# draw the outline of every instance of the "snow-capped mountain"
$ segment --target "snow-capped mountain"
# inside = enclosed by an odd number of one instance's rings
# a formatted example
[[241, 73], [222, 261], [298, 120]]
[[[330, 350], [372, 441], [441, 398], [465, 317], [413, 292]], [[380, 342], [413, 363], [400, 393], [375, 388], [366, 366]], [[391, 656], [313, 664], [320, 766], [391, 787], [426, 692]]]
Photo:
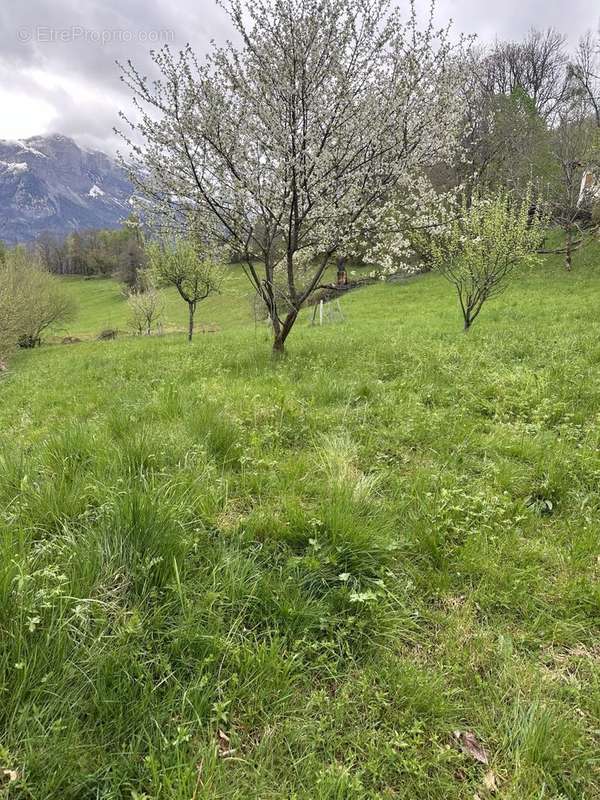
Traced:
[[95, 228], [113, 228], [119, 226], [131, 211], [130, 201], [132, 188], [124, 172], [114, 160], [104, 153], [81, 148], [70, 138], [60, 135], [49, 135], [14, 141], [0, 140], [0, 239], [10, 244], [29, 241], [46, 231], [61, 235], [76, 230]]

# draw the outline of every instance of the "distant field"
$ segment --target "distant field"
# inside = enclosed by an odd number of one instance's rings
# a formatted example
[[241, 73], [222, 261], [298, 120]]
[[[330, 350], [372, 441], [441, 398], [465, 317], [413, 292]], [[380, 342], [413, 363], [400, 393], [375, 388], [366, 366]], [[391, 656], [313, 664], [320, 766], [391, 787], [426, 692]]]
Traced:
[[[453, 290], [437, 276], [355, 291], [341, 301], [346, 321], [311, 328], [306, 313], [289, 339], [289, 357], [273, 364], [266, 326], [254, 326], [244, 277], [233, 269], [223, 293], [198, 309], [199, 322], [218, 323], [221, 332], [187, 343], [182, 334], [42, 348], [20, 354], [0, 384], [0, 766], [18, 776], [0, 794], [12, 800], [457, 800], [596, 800], [600, 795], [600, 254], [599, 246], [580, 255], [571, 276], [552, 258], [486, 307], [471, 332], [464, 336]], [[126, 328], [126, 307], [115, 282], [66, 281], [81, 305], [69, 334], [92, 339], [104, 326]], [[487, 766], [459, 748], [454, 732], [470, 733], [486, 752]], [[185, 309], [168, 293], [169, 326], [183, 328]]]
[[[111, 279], [93, 278], [65, 277], [60, 279], [78, 305], [76, 319], [52, 333], [53, 339], [68, 336], [83, 338], [94, 338], [102, 329], [115, 328], [125, 333], [130, 332], [127, 303], [122, 284]], [[252, 291], [249, 282], [239, 267], [234, 266], [229, 268], [220, 294], [209, 298], [200, 304], [197, 314], [197, 323], [200, 329], [203, 325], [213, 325], [232, 327], [253, 321]], [[162, 290], [165, 302], [164, 327], [166, 331], [185, 330], [187, 325], [187, 307], [174, 289]]]
[[[132, 334], [129, 324], [127, 303], [123, 285], [112, 279], [102, 278], [61, 277], [60, 281], [76, 301], [77, 313], [74, 320], [50, 333], [50, 341], [58, 341], [67, 336], [87, 339], [96, 337], [103, 329], [116, 328], [124, 334]], [[232, 265], [226, 269], [226, 276], [219, 294], [210, 297], [199, 304], [196, 316], [196, 323], [201, 333], [203, 326], [214, 327], [224, 330], [255, 324], [254, 291], [240, 266]], [[187, 330], [187, 307], [173, 288], [161, 290], [165, 304], [163, 323], [164, 331], [168, 333]], [[325, 280], [334, 280], [334, 271], [330, 270]]]

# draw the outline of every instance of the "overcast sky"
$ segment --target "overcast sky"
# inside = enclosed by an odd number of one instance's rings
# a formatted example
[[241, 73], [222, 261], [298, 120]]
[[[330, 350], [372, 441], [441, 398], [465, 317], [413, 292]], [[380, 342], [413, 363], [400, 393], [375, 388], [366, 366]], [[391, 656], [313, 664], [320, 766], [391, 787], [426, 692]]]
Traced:
[[[71, 136], [84, 145], [111, 151], [118, 145], [112, 130], [117, 121], [118, 110], [130, 107], [128, 93], [121, 84], [115, 61], [130, 58], [143, 69], [147, 65], [148, 51], [167, 41], [176, 48], [191, 42], [198, 53], [207, 51], [211, 38], [222, 43], [231, 31], [224, 13], [213, 0], [0, 0], [0, 138], [22, 138], [37, 134], [57, 132]], [[545, 28], [554, 26], [566, 34], [571, 45], [588, 29], [597, 29], [600, 21], [600, 3], [595, 0], [438, 0], [438, 19], [442, 22], [452, 18], [458, 30], [478, 35], [481, 41], [492, 41], [496, 38], [518, 38], [531, 27]], [[428, 0], [418, 0], [419, 7], [428, 7]], [[399, 5], [408, 4], [408, 0], [398, 0]]]

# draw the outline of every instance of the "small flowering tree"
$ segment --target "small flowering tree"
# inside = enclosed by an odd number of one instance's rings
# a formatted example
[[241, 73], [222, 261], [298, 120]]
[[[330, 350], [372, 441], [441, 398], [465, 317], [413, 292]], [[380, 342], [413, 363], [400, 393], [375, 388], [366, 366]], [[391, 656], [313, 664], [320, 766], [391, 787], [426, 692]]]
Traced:
[[132, 135], [122, 134], [131, 151], [128, 163], [138, 197], [143, 198], [145, 217], [158, 229], [184, 219], [186, 210], [199, 218], [212, 239], [224, 241], [241, 255], [247, 276], [264, 304], [272, 326], [274, 353], [280, 353], [303, 305], [318, 286], [333, 256], [347, 254], [349, 242], [355, 242], [365, 229], [365, 219], [382, 207], [399, 180], [448, 159], [462, 121], [462, 109], [455, 92], [461, 40], [453, 40], [447, 29], [437, 30], [432, 17], [421, 28], [412, 2], [404, 21], [392, 0], [223, 0], [241, 44], [215, 48], [202, 64], [189, 47], [176, 56], [166, 47], [153, 56], [161, 79], [152, 83], [128, 63], [121, 76], [134, 95], [139, 119], [130, 121]]
[[518, 202], [506, 191], [501, 191], [488, 198], [475, 194], [469, 205], [464, 201], [456, 217], [436, 233], [432, 238], [431, 250], [433, 267], [445, 277], [456, 289], [464, 321], [464, 330], [468, 331], [480, 313], [486, 301], [504, 291], [515, 271], [519, 268], [536, 263], [538, 258], [537, 253], [543, 242], [545, 220], [539, 215], [532, 217], [530, 212], [533, 205], [530, 196]]
[[176, 239], [172, 241], [154, 242], [147, 247], [149, 262], [149, 275], [153, 283], [158, 287], [174, 286], [180, 297], [188, 305], [188, 341], [191, 342], [193, 337], [195, 316], [198, 304], [209, 296], [218, 292], [223, 278], [223, 268], [217, 255], [199, 242], [186, 239]]

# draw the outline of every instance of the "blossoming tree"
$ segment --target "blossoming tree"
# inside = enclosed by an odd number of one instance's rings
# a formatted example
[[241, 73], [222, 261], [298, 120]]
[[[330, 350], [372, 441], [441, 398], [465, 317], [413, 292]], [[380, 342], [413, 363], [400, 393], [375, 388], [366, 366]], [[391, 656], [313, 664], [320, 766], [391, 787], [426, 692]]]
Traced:
[[399, 181], [447, 158], [461, 121], [461, 109], [454, 91], [460, 42], [452, 41], [448, 29], [436, 30], [432, 15], [422, 28], [412, 3], [406, 3], [407, 18], [389, 0], [224, 0], [240, 44], [217, 47], [201, 62], [189, 46], [176, 55], [167, 46], [152, 56], [161, 78], [151, 82], [130, 63], [123, 67], [122, 79], [132, 91], [137, 112], [134, 118], [123, 117], [132, 130], [122, 134], [130, 146], [129, 165], [138, 196], [144, 200], [146, 217], [158, 228], [178, 226], [191, 213], [202, 225], [205, 237], [228, 245], [242, 256], [245, 272], [266, 307], [273, 329], [273, 351], [281, 353], [301, 308], [319, 284], [333, 255], [351, 252], [353, 243], [364, 237], [365, 217], [372, 219]]

